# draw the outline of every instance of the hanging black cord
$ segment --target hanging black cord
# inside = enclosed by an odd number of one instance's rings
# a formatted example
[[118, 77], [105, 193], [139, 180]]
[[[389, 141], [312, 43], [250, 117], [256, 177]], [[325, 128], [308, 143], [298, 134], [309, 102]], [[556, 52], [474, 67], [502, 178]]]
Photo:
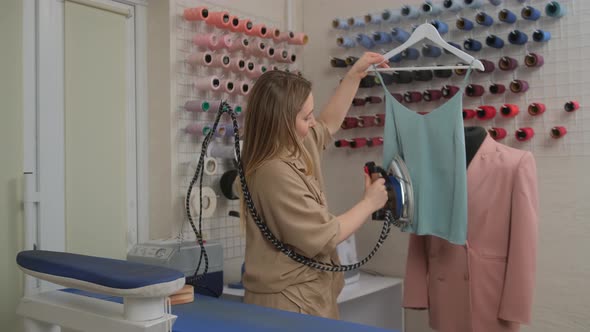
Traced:
[[378, 251], [389, 234], [392, 224], [399, 227], [400, 223], [393, 221], [391, 209], [385, 209], [385, 220], [380, 235], [374, 248], [367, 256], [355, 264], [345, 265], [340, 265], [322, 262], [302, 255], [297, 253], [274, 236], [267, 226], [261, 219], [257, 212], [247, 185], [241, 159], [238, 125], [236, 115], [231, 107], [227, 102], [222, 101], [216, 119], [210, 131], [206, 136], [202, 145], [201, 154], [195, 175], [189, 186], [186, 202], [186, 209], [189, 221], [197, 237], [201, 250], [201, 255], [197, 269], [193, 277], [196, 282], [203, 276], [196, 277], [201, 262], [201, 258], [205, 256], [205, 266], [203, 275], [207, 272], [208, 266], [208, 258], [202, 243], [201, 222], [202, 198], [200, 193], [199, 230], [197, 230], [190, 215], [190, 194], [193, 186], [200, 175], [200, 181], [199, 185], [202, 190], [202, 178], [204, 159], [208, 144], [216, 130], [220, 118], [223, 113], [228, 113], [232, 120], [234, 132], [234, 143], [235, 147], [237, 167], [242, 189], [243, 197], [254, 222], [268, 241], [272, 243], [274, 247], [298, 263], [320, 270], [325, 271], [340, 272], [354, 270], [367, 263]]

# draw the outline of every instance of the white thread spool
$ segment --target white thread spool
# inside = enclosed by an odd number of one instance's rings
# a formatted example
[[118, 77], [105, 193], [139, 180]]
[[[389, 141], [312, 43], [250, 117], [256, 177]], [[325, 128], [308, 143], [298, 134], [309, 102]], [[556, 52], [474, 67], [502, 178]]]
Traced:
[[217, 171], [218, 166], [217, 161], [215, 158], [205, 157], [204, 162], [204, 173], [208, 175], [215, 175]]
[[[213, 216], [216, 208], [217, 202], [217, 197], [214, 191], [209, 187], [202, 187], [202, 217], [208, 218]], [[198, 216], [199, 214], [200, 200], [199, 195], [200, 191], [198, 187], [195, 186], [191, 192], [190, 201], [190, 210], [192, 216]]]
[[[206, 155], [211, 158], [228, 159], [236, 159], [236, 155], [234, 147], [234, 143], [232, 139], [231, 144], [226, 145], [216, 142], [211, 142], [207, 149]], [[243, 141], [240, 141], [240, 152], [243, 146]]]

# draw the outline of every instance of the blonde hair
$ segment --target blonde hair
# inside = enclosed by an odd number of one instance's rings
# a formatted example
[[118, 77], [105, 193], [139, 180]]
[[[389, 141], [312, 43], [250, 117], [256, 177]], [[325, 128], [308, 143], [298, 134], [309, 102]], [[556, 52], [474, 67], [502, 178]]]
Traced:
[[296, 133], [295, 128], [296, 117], [311, 92], [311, 83], [298, 75], [276, 70], [265, 72], [258, 78], [251, 91], [248, 98], [244, 124], [243, 149], [241, 156], [245, 177], [249, 176], [265, 162], [285, 153], [290, 157], [303, 158], [308, 173], [313, 172], [312, 162], [310, 157]]

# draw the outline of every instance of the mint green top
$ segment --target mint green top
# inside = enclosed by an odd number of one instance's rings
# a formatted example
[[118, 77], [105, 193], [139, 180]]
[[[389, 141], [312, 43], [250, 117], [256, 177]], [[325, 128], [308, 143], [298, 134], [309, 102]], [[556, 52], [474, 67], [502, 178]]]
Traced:
[[466, 243], [467, 229], [467, 191], [465, 145], [462, 111], [462, 97], [465, 84], [471, 72], [471, 66], [458, 92], [442, 105], [425, 115], [421, 115], [397, 101], [384, 86], [386, 115], [385, 120], [383, 162], [386, 170], [396, 154], [404, 159], [412, 180], [414, 196], [414, 221], [401, 230], [419, 235], [432, 235], [445, 239], [454, 244], [462, 245]]

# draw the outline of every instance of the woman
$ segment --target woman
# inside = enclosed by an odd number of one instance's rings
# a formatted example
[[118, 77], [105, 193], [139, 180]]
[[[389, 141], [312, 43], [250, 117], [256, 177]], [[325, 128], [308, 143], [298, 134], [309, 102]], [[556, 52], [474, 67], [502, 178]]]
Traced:
[[[383, 178], [371, 184], [369, 177], [365, 174], [365, 191], [363, 199], [344, 214], [335, 217], [328, 211], [324, 194], [320, 160], [321, 154], [341, 124], [357, 91], [360, 80], [364, 77], [369, 66], [384, 62], [384, 57], [375, 53], [365, 53], [351, 68], [316, 121], [313, 114], [314, 106], [310, 82], [296, 75], [280, 71], [270, 71], [259, 77], [249, 96], [244, 127], [244, 141], [242, 160], [247, 183], [256, 209], [273, 234], [296, 252], [323, 262], [339, 264], [336, 246], [358, 230], [369, 218], [373, 212], [383, 207], [387, 199], [387, 195]], [[247, 303], [330, 318], [339, 318], [336, 299], [343, 287], [343, 273], [323, 272], [297, 263], [276, 249], [260, 232], [249, 213], [242, 203], [242, 214], [246, 219], [246, 247], [243, 283], [246, 290], [244, 301]]]

